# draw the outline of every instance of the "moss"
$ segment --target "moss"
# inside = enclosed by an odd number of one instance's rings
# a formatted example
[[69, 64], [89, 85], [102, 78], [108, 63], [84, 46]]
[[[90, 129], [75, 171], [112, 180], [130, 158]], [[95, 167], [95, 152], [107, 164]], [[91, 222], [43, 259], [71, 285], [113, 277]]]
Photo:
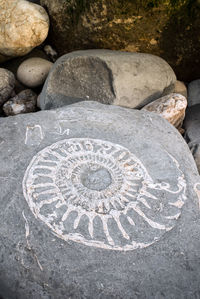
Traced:
[[[108, 49], [149, 53], [160, 56], [166, 60], [172, 67], [176, 73], [179, 79], [187, 82], [199, 78], [200, 60], [199, 56], [200, 48], [200, 39], [199, 35], [200, 27], [200, 0], [98, 0], [59, 0], [62, 5], [62, 10], [60, 14], [51, 16], [51, 25], [50, 39], [51, 44], [55, 46], [60, 55], [79, 49], [104, 48]], [[49, 0], [42, 0], [48, 4]]]
[[66, 4], [66, 14], [71, 16], [71, 23], [74, 25], [76, 25], [78, 22], [80, 15], [84, 13], [86, 9], [88, 9], [92, 0], [74, 0], [76, 1], [70, 0], [65, 0]]

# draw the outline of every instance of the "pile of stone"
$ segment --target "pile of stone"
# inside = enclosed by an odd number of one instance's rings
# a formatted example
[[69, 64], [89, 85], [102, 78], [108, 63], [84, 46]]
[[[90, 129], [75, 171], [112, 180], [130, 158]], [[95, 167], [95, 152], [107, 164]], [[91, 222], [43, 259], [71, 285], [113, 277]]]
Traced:
[[57, 59], [57, 52], [44, 42], [49, 28], [48, 15], [40, 5], [22, 0], [0, 0], [0, 77], [0, 163], [1, 167], [0, 174], [0, 295], [3, 299], [22, 298], [141, 298], [196, 298], [200, 292], [199, 259], [200, 231], [199, 209], [200, 195], [200, 119], [200, 80], [193, 81], [187, 86], [177, 79], [175, 73], [166, 61], [156, 55], [105, 50], [81, 50], [66, 54]]
[[[57, 54], [49, 45], [44, 45], [42, 57], [33, 56], [14, 62], [17, 66], [13, 69], [13, 65], [8, 63], [4, 65], [6, 69], [1, 69], [2, 77], [0, 84], [2, 90], [9, 90], [6, 95], [2, 94], [0, 104], [1, 113], [7, 116], [36, 111], [39, 109], [50, 109], [84, 100], [93, 100], [107, 104], [117, 105], [129, 108], [144, 109], [158, 113], [176, 127], [179, 131], [183, 133], [182, 125], [185, 115], [185, 111], [187, 104], [187, 92], [186, 88], [182, 82], [176, 81], [176, 77], [170, 66], [162, 59], [153, 55], [137, 53], [126, 53], [114, 51], [109, 51], [95, 50], [74, 52], [63, 56], [56, 62], [47, 78], [48, 73], [52, 66], [50, 59], [54, 62]], [[47, 36], [49, 28], [49, 18], [44, 8], [38, 5], [38, 1], [34, 1], [28, 2], [23, 0], [7, 1], [3, 0], [1, 4], [0, 25], [2, 29], [0, 37], [0, 46], [1, 62], [11, 58], [24, 55], [43, 42]], [[38, 99], [36, 99], [46, 78], [46, 82]], [[12, 27], [12, 38], [7, 39], [6, 36], [11, 36], [9, 33]], [[44, 51], [48, 54], [50, 58], [44, 56]], [[24, 26], [19, 26], [19, 19], [22, 25]], [[7, 82], [5, 78], [9, 78]]]
[[[0, 107], [3, 111], [6, 116], [14, 115], [22, 113], [34, 112], [37, 111], [37, 93], [29, 88], [36, 88], [42, 85], [44, 82], [53, 63], [47, 60], [37, 57], [33, 58], [30, 58], [22, 62], [19, 66], [17, 70], [16, 79], [14, 74], [10, 71], [4, 68], [0, 68]], [[17, 92], [19, 88], [21, 92]]]

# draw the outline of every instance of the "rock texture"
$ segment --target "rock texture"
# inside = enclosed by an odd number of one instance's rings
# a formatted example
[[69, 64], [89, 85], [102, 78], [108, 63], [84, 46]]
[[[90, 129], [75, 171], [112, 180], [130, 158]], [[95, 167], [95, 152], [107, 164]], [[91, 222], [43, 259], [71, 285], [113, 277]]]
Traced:
[[49, 39], [50, 44], [57, 49], [60, 55], [76, 50], [97, 48], [137, 52], [150, 53], [162, 57], [171, 65], [179, 79], [186, 82], [200, 78], [199, 62], [200, 42], [199, 34], [200, 28], [200, 12], [198, 0], [187, 0], [183, 1], [173, 0], [168, 1], [156, 0], [136, 0], [132, 1], [128, 0], [98, 0], [94, 1], [74, 0], [69, 1], [63, 0], [41, 0], [41, 4], [45, 7], [50, 16], [51, 24]]
[[182, 298], [194, 298], [200, 292], [199, 255], [200, 240], [199, 238], [200, 224], [198, 198], [196, 193], [199, 176], [193, 159], [188, 147], [179, 133], [168, 122], [157, 115], [145, 111], [131, 110], [119, 107], [103, 105], [95, 102], [84, 102], [60, 109], [4, 118], [0, 124], [0, 145], [1, 149], [0, 162], [0, 242], [1, 269], [0, 274], [0, 295], [4, 298], [34, 298], [93, 298], [95, 293], [96, 298]]
[[159, 115], [167, 120], [178, 129], [180, 129], [182, 125], [183, 121], [185, 117], [185, 112], [187, 105], [187, 99], [183, 96], [179, 94], [173, 93], [158, 99], [143, 107], [144, 110], [146, 110], [157, 113]]
[[17, 72], [17, 76], [18, 80], [26, 86], [30, 87], [32, 88], [37, 87], [43, 84], [53, 64], [53, 63], [47, 60], [38, 57], [34, 57], [26, 60], [22, 62], [18, 68]]
[[37, 108], [37, 94], [35, 94], [32, 90], [28, 89], [22, 91], [14, 97], [12, 98], [3, 105], [3, 110], [6, 116], [16, 115], [22, 113], [24, 113], [35, 112]]
[[14, 89], [15, 85], [15, 78], [12, 72], [8, 71], [7, 69], [1, 68], [0, 69], [0, 106], [7, 100], [8, 100], [12, 93]]
[[28, 53], [35, 47], [41, 44], [46, 38], [48, 33], [49, 27], [49, 19], [47, 14], [44, 8], [36, 4], [27, 1], [21, 0], [1, 0], [0, 3], [0, 53], [2, 56], [0, 62], [2, 61], [8, 57], [22, 56]]
[[49, 109], [65, 105], [84, 100], [93, 100], [108, 104], [118, 105], [131, 108], [140, 107], [168, 93], [173, 92], [176, 77], [170, 66], [161, 58], [149, 54], [135, 53], [127, 53], [118, 51], [102, 50], [88, 50], [73, 52], [63, 56], [56, 61], [48, 76], [40, 96], [40, 105], [41, 109]]
[[188, 88], [188, 106], [190, 107], [195, 105], [200, 104], [200, 79], [196, 80], [195, 80], [189, 83]]

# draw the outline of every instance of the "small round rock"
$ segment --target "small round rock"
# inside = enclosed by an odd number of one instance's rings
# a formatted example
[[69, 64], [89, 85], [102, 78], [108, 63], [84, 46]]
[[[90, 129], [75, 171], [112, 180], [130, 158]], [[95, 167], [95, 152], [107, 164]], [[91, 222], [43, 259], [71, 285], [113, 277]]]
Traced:
[[17, 73], [17, 77], [20, 82], [29, 87], [33, 88], [39, 86], [43, 84], [53, 64], [53, 63], [49, 61], [42, 58], [37, 57], [33, 57], [26, 60], [22, 62], [18, 68]]
[[19, 94], [12, 98], [3, 105], [3, 110], [6, 116], [12, 116], [23, 113], [35, 112], [37, 108], [37, 104], [36, 106], [37, 100], [37, 94], [32, 91], [33, 90], [28, 89], [21, 91]]
[[6, 69], [2, 68], [0, 68], [0, 106], [4, 104], [11, 96], [15, 86], [15, 77], [13, 73]]

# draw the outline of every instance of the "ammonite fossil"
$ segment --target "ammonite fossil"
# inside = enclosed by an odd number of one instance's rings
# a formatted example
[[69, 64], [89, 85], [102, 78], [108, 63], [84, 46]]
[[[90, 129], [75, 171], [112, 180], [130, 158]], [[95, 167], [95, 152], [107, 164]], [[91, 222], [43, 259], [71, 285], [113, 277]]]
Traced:
[[57, 142], [43, 149], [31, 161], [26, 171], [23, 182], [24, 195], [30, 208], [34, 215], [45, 223], [56, 235], [64, 240], [70, 240], [91, 246], [117, 250], [130, 250], [147, 247], [155, 242], [166, 232], [172, 229], [180, 215], [185, 199], [186, 182], [177, 162], [173, 157], [170, 157], [179, 174], [177, 178], [177, 183], [175, 191], [167, 182], [154, 182], [140, 160], [125, 147], [103, 140], [84, 138], [72, 138]]

